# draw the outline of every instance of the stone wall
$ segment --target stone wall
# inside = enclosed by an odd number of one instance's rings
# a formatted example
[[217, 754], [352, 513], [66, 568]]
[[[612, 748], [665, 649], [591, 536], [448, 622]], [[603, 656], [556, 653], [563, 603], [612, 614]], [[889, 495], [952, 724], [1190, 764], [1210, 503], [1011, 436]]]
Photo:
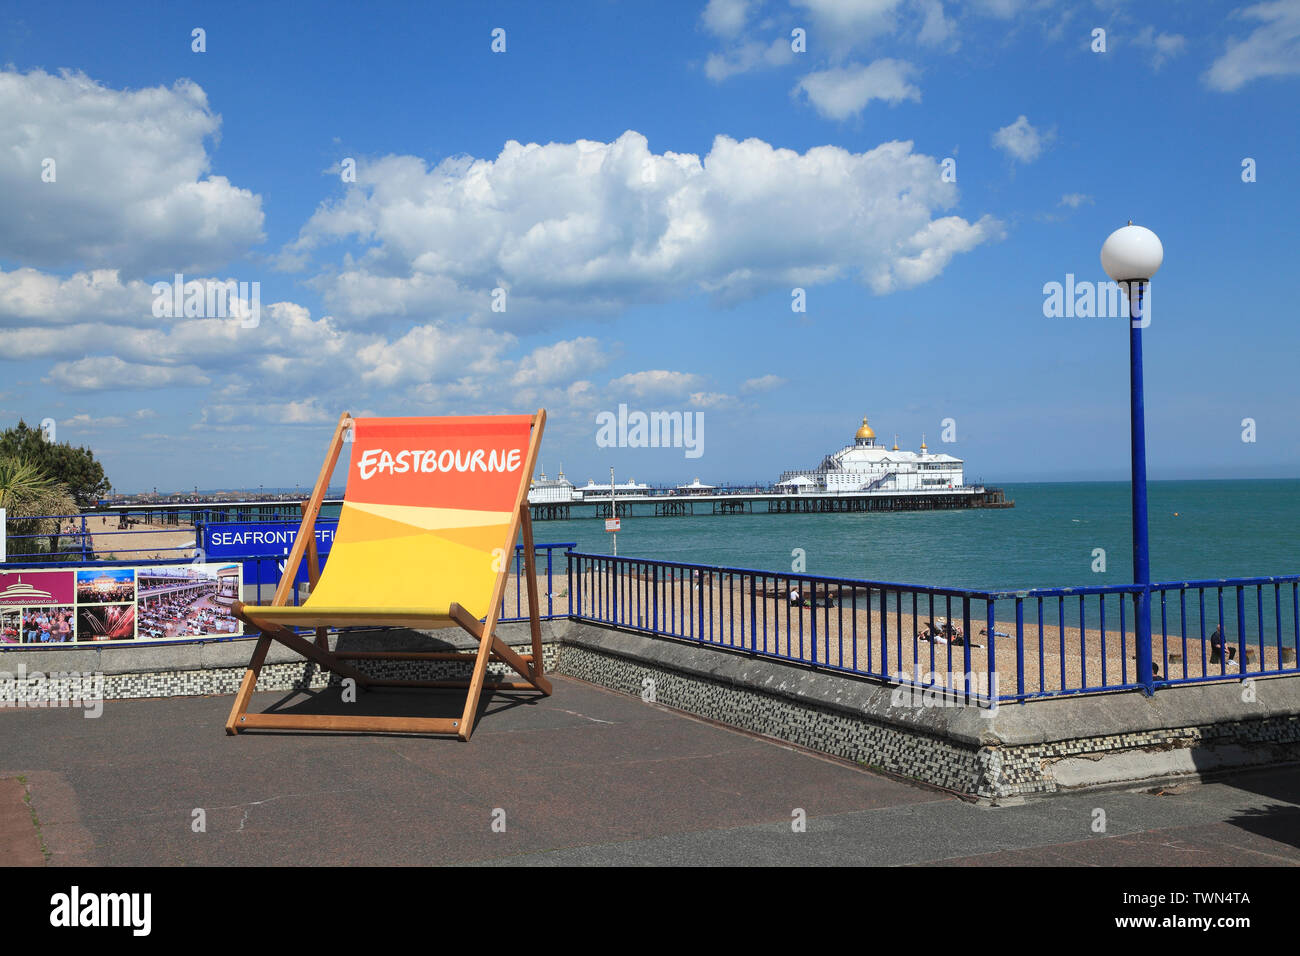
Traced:
[[1300, 676], [1257, 680], [1249, 687], [1238, 681], [1166, 688], [1150, 698], [1131, 692], [1035, 700], [989, 710], [839, 674], [731, 652], [570, 622], [559, 634], [558, 672], [728, 725], [789, 742], [990, 803], [1016, 803], [1025, 796], [1085, 788], [1145, 784], [1172, 777], [1199, 776], [1235, 767], [1300, 761]]

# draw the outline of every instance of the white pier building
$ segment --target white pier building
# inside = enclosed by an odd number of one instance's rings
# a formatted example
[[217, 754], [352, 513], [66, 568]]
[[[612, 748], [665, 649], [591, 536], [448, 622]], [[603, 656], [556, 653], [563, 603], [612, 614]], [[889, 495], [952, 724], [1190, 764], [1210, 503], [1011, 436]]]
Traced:
[[896, 437], [892, 449], [877, 444], [876, 435], [864, 416], [853, 443], [826, 456], [816, 469], [785, 471], [776, 486], [784, 492], [794, 494], [817, 494], [876, 491], [930, 491], [963, 488], [963, 460], [950, 455], [929, 453], [923, 436], [919, 452], [899, 450]]

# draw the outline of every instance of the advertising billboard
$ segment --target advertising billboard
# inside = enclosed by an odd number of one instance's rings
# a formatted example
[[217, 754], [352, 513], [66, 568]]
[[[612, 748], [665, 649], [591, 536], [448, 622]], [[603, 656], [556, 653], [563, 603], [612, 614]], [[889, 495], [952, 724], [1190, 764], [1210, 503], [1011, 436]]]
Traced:
[[242, 575], [238, 563], [202, 563], [173, 565], [63, 569], [39, 568], [0, 572], [0, 645], [25, 645], [145, 641], [233, 636], [243, 632], [243, 625], [231, 612], [233, 602], [239, 599]]

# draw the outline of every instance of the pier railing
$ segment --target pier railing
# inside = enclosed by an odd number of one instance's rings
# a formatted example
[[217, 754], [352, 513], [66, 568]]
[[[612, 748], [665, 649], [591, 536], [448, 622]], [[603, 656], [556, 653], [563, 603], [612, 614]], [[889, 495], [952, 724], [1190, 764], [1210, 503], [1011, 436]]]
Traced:
[[80, 564], [101, 559], [106, 555], [129, 554], [131, 562], [149, 561], [192, 557], [195, 549], [194, 529], [190, 527], [173, 527], [145, 524], [143, 514], [117, 512], [109, 514], [87, 513], [17, 517], [11, 516], [6, 519], [6, 565], [47, 565]]
[[[845, 672], [952, 696], [984, 706], [1036, 698], [1297, 673], [1295, 650], [1300, 633], [1300, 575], [1153, 585], [1153, 674], [1138, 674], [1135, 640], [1139, 585], [1124, 585], [1003, 591], [936, 587], [570, 552], [568, 573], [572, 618], [826, 670]], [[1216, 625], [1227, 635], [1220, 652], [1211, 641]]]

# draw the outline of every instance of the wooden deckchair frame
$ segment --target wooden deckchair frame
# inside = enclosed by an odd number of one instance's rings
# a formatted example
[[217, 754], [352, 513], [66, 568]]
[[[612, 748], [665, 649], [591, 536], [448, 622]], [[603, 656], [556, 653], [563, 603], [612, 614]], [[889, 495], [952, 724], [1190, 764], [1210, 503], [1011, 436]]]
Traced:
[[[467, 742], [473, 730], [482, 690], [536, 690], [549, 697], [553, 689], [544, 674], [533, 536], [526, 482], [521, 481], [510, 525], [509, 546], [512, 550], [522, 528], [532, 652], [517, 654], [495, 633], [512, 560], [504, 559], [493, 590], [485, 622], [481, 622], [458, 604], [450, 605], [450, 617], [480, 643], [476, 652], [330, 652], [327, 627], [316, 627], [314, 644], [295, 633], [290, 627], [274, 622], [257, 623], [245, 614], [243, 601], [233, 603], [234, 614], [261, 631], [224, 729], [230, 736], [251, 728], [454, 735]], [[272, 641], [278, 642], [344, 678], [351, 678], [362, 688], [383, 687], [467, 688], [466, 702], [460, 719], [246, 712]], [[314, 526], [353, 418], [346, 411], [340, 418], [310, 498], [302, 504], [302, 520], [270, 606], [286, 606], [302, 561], [307, 559], [309, 583], [314, 590], [320, 576]], [[470, 679], [430, 681], [388, 680], [367, 676], [345, 662], [366, 660], [473, 661]], [[533, 475], [546, 416], [542, 408], [533, 416], [529, 444], [522, 475]], [[492, 661], [502, 661], [521, 676], [523, 680], [487, 681], [487, 666]], [[376, 611], [376, 626], [383, 626], [382, 612]]]

